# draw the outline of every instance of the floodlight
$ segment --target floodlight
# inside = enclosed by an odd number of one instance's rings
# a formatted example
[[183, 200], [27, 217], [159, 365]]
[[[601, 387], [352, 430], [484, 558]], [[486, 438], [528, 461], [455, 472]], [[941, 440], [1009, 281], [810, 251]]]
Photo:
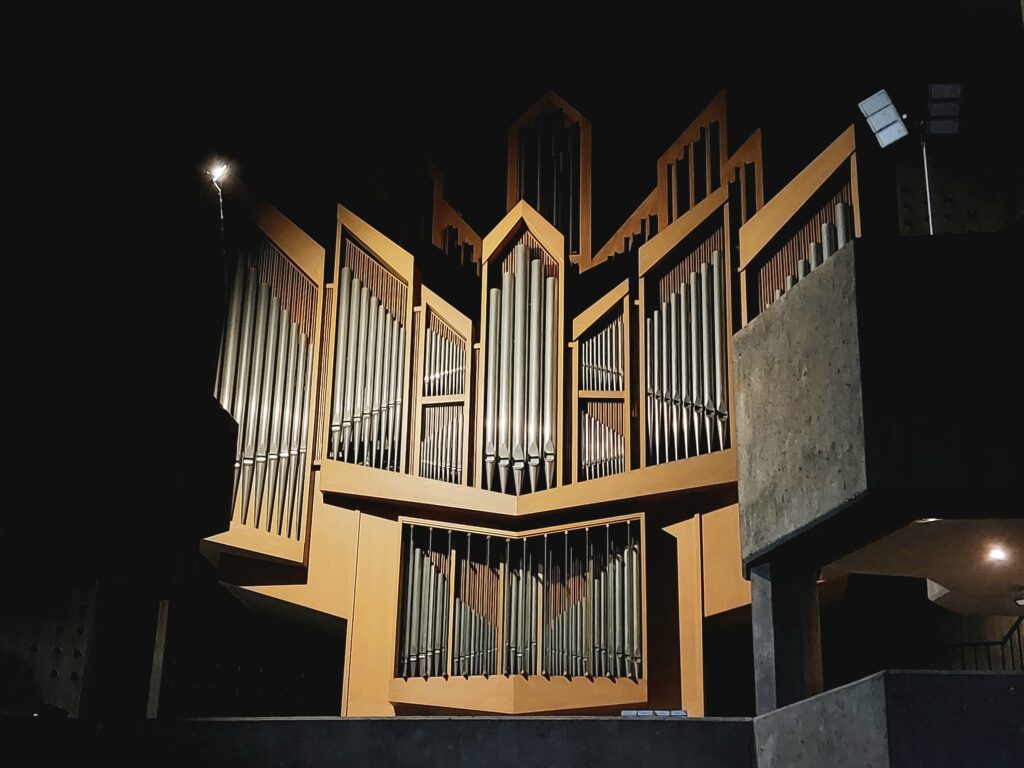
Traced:
[[908, 135], [908, 131], [886, 90], [883, 89], [862, 101], [858, 105], [880, 145], [883, 148]]

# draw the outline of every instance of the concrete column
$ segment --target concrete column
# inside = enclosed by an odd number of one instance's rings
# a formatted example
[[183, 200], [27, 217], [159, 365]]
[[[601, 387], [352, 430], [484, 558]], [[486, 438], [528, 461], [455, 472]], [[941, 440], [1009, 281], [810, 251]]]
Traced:
[[760, 715], [822, 691], [822, 675], [820, 629], [817, 589], [817, 569], [783, 569], [779, 565], [765, 564], [751, 568], [753, 641], [754, 649], [756, 713]]

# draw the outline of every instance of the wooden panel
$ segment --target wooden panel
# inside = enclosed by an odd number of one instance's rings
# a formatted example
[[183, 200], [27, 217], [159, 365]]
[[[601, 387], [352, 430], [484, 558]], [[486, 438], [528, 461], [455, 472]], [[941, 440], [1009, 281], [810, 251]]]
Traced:
[[401, 527], [397, 522], [374, 516], [360, 514], [354, 606], [350, 646], [352, 663], [347, 666], [348, 690], [346, 714], [350, 716], [386, 716], [395, 714], [389, 699], [389, 684], [393, 670], [399, 583], [399, 558]]
[[395, 505], [484, 513], [508, 517], [536, 515], [599, 506], [615, 502], [648, 500], [673, 494], [713, 488], [735, 483], [738, 477], [735, 448], [632, 471], [623, 476], [611, 476], [573, 485], [566, 485], [517, 497], [410, 476], [397, 476], [357, 465], [326, 462], [322, 472], [322, 491], [338, 498], [361, 499], [375, 503], [382, 498]]
[[701, 534], [701, 519], [699, 515], [663, 529], [677, 539], [679, 614], [680, 669], [683, 707], [691, 717], [702, 717], [704, 713], [703, 624], [703, 616]]
[[315, 284], [320, 285], [324, 282], [325, 250], [286, 217], [270, 205], [263, 203], [258, 203], [253, 206], [251, 214], [253, 221], [273, 242], [293, 260], [296, 264]]
[[[694, 119], [661, 156], [658, 161], [658, 199], [657, 208], [660, 227], [667, 227], [674, 217], [669, 210], [669, 182], [667, 165], [682, 156], [684, 147], [691, 145], [699, 136], [701, 128], [706, 128], [713, 122], [719, 122], [720, 138], [720, 158], [719, 165], [720, 171], [725, 168], [728, 151], [727, 145], [726, 98], [725, 91], [721, 91], [703, 111]], [[690, 151], [690, 191], [689, 198], [693, 206], [693, 181], [694, 177], [693, 160], [694, 153]], [[720, 186], [726, 186], [724, 175], [719, 180]], [[711, 182], [709, 178], [706, 192], [711, 193]], [[710, 141], [708, 141], [707, 157], [710, 157]]]
[[[658, 189], [654, 188], [646, 197], [637, 208], [593, 257], [587, 265], [579, 264], [581, 272], [617, 256], [627, 254], [631, 249], [634, 238], [638, 237], [641, 230], [641, 222], [649, 222], [652, 215], [660, 227], [662, 220], [657, 218]], [[650, 238], [649, 224], [645, 224], [648, 229], [647, 237]]]
[[576, 340], [593, 324], [625, 298], [628, 298], [629, 290], [629, 280], [624, 280], [614, 288], [599, 299], [592, 305], [574, 318], [572, 325], [572, 339]]
[[701, 515], [701, 540], [704, 584], [703, 615], [708, 616], [751, 604], [751, 583], [744, 578], [739, 543], [739, 506], [736, 504]]
[[[581, 271], [590, 266], [592, 249], [591, 232], [591, 202], [592, 184], [591, 173], [592, 125], [582, 114], [554, 92], [548, 92], [517, 119], [510, 127], [508, 133], [506, 198], [506, 207], [510, 211], [521, 201], [518, 194], [519, 150], [518, 144], [519, 130], [532, 122], [544, 110], [555, 109], [563, 113], [566, 124], [578, 123], [580, 131], [579, 219], [577, 225], [579, 229], [579, 250], [570, 254], [566, 245], [566, 261], [579, 264]], [[490, 251], [485, 243], [483, 251]]]
[[343, 462], [325, 461], [322, 473], [323, 493], [373, 502], [383, 499], [392, 504], [440, 509], [461, 510], [499, 515], [514, 516], [516, 512], [516, 498], [472, 487], [457, 486], [450, 483], [409, 475], [403, 475]]
[[422, 706], [476, 713], [519, 714], [554, 712], [561, 714], [583, 713], [600, 708], [610, 713], [623, 708], [634, 708], [647, 701], [647, 682], [643, 679], [635, 682], [629, 679], [545, 677], [538, 675], [528, 677], [497, 675], [488, 677], [468, 677], [391, 679], [389, 686], [389, 698], [392, 703]]

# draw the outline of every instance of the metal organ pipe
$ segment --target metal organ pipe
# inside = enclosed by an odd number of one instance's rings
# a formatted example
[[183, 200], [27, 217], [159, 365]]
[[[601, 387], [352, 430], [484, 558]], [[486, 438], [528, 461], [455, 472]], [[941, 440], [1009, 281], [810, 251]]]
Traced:
[[394, 470], [401, 469], [404, 381], [405, 308], [408, 293], [404, 283], [367, 252], [350, 240], [346, 239], [339, 271], [335, 321], [333, 384], [327, 457], [335, 460]]

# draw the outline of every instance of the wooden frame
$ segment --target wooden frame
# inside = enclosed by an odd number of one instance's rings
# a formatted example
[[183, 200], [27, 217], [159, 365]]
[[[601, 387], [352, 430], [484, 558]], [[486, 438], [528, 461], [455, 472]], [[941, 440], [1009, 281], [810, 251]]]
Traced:
[[565, 290], [566, 274], [564, 254], [564, 239], [561, 233], [525, 201], [519, 201], [484, 239], [481, 266], [481, 310], [477, 359], [477, 398], [473, 448], [474, 486], [479, 489], [483, 487], [484, 403], [487, 351], [488, 286], [489, 282], [488, 268], [493, 259], [502, 257], [513, 242], [525, 229], [535, 238], [558, 266], [557, 299], [555, 326], [558, 355], [555, 387], [558, 412], [556, 417], [557, 431], [555, 476], [557, 480], [556, 488], [565, 482], [564, 431], [564, 383], [565, 343], [564, 334]]
[[549, 92], [526, 111], [510, 126], [508, 134], [508, 160], [506, 205], [510, 212], [520, 201], [517, 194], [518, 178], [518, 131], [533, 120], [544, 109], [553, 108], [559, 110], [565, 115], [567, 123], [577, 122], [580, 126], [580, 163], [579, 196], [580, 200], [579, 241], [579, 251], [575, 253], [559, 254], [567, 257], [568, 262], [579, 265], [581, 272], [591, 265], [591, 156], [592, 130], [590, 122], [579, 112], [554, 92]]
[[[631, 396], [631, 374], [630, 343], [632, 331], [631, 304], [628, 279], [619, 284], [572, 321], [571, 368], [570, 416], [572, 425], [571, 482], [574, 486], [580, 483], [579, 476], [580, 407], [583, 400], [602, 400], [622, 403], [623, 409], [623, 434], [625, 451], [623, 472], [609, 477], [621, 477], [632, 469]], [[580, 364], [580, 340], [590, 329], [616, 310], [620, 311], [623, 323], [622, 347], [623, 378], [624, 386], [622, 390], [591, 392], [580, 390], [578, 381]]]
[[[389, 684], [388, 699], [394, 704], [507, 714], [590, 709], [645, 703], [647, 699], [649, 662], [647, 596], [647, 528], [646, 513], [640, 511], [584, 521], [514, 532], [499, 529], [437, 521], [419, 517], [399, 516], [398, 526], [413, 525], [517, 540], [631, 521], [639, 522], [642, 660], [640, 678], [569, 677], [538, 673], [528, 676], [499, 672], [493, 675], [456, 676], [450, 673], [442, 676], [401, 678], [393, 676]], [[397, 648], [401, 606], [396, 603], [396, 610], [392, 611], [391, 637], [392, 661]], [[455, 597], [454, 552], [450, 552], [449, 601]], [[448, 641], [449, 656], [447, 669], [451, 669], [453, 612], [449, 612]], [[500, 647], [504, 620], [499, 614], [498, 641]], [[543, 593], [541, 589], [538, 615], [543, 616]], [[397, 554], [400, 563], [402, 540], [400, 536]]]
[[433, 202], [431, 238], [433, 244], [441, 250], [445, 250], [445, 235], [448, 226], [458, 229], [460, 245], [468, 244], [472, 247], [473, 253], [472, 261], [479, 265], [482, 254], [482, 239], [476, 232], [452, 206], [445, 198], [443, 194], [443, 175], [440, 170], [429, 161], [425, 159], [426, 171], [433, 181]]
[[[338, 205], [334, 266], [330, 281], [332, 286], [337, 286], [341, 267], [343, 242], [346, 237], [350, 237], [387, 270], [404, 282], [408, 291], [407, 295], [404, 324], [406, 331], [404, 361], [401, 384], [406, 412], [402, 414], [400, 466], [398, 472], [360, 467], [364, 470], [385, 473], [392, 478], [407, 473], [409, 429], [409, 416], [412, 404], [410, 380], [413, 363], [413, 309], [416, 280], [413, 256], [347, 209]], [[324, 344], [325, 352], [323, 363], [325, 370], [321, 380], [324, 416], [317, 430], [317, 441], [321, 447], [326, 446], [329, 435], [330, 408], [329, 402], [333, 388], [334, 370], [334, 336]], [[329, 493], [336, 489], [335, 482], [344, 485], [345, 470], [357, 466], [327, 458], [326, 453], [321, 450], [320, 455], [322, 469], [336, 465], [332, 471], [323, 473], [321, 480], [323, 492]], [[334, 316], [337, 310], [336, 297], [333, 305], [324, 307], [324, 325], [334, 329], [336, 324]]]
[[[726, 167], [728, 152], [727, 144], [728, 140], [726, 100], [725, 91], [720, 91], [711, 102], [687, 127], [662, 155], [658, 161], [658, 196], [657, 209], [659, 216], [659, 230], [666, 228], [675, 221], [675, 216], [670, 214], [669, 201], [678, 199], [678, 191], [671, 193], [667, 169], [668, 164], [680, 158], [684, 148], [689, 147], [689, 210], [694, 208], [694, 154], [691, 147], [699, 138], [702, 130], [708, 129], [712, 123], [719, 122], [719, 189], [724, 183], [724, 176], [721, 172]], [[709, 150], [705, 154], [705, 166], [703, 170], [710, 184], [711, 177], [711, 154]], [[709, 186], [705, 191], [705, 198], [710, 196], [714, 191]]]
[[[463, 473], [462, 485], [468, 485], [470, 480], [469, 450], [472, 424], [471, 396], [472, 392], [473, 340], [472, 321], [423, 284], [420, 288], [420, 304], [414, 311], [419, 315], [419, 321], [416, 325], [415, 370], [413, 393], [413, 435], [410, 458], [410, 474], [418, 476], [420, 441], [422, 432], [424, 407], [434, 405], [461, 405], [463, 412], [463, 438], [460, 450]], [[443, 395], [423, 396], [425, 336], [429, 317], [433, 313], [461, 336], [465, 349], [465, 370], [463, 374], [463, 391], [461, 395]]]
[[322, 314], [321, 308], [325, 289], [323, 275], [325, 251], [290, 220], [267, 203], [254, 203], [249, 212], [252, 223], [313, 285], [315, 310], [311, 335], [312, 361], [309, 377], [310, 392], [308, 417], [310, 426], [306, 442], [306, 463], [300, 470], [305, 476], [305, 495], [301, 502], [303, 507], [303, 523], [298, 532], [298, 538], [292, 538], [242, 523], [237, 512], [238, 502], [233, 510], [229, 530], [205, 539], [203, 550], [224, 551], [252, 555], [274, 561], [292, 564], [306, 564], [308, 555], [308, 532], [310, 527], [312, 501], [314, 496], [315, 446], [317, 441], [320, 398], [319, 392], [321, 355], [320, 345]]
[[795, 221], [805, 216], [808, 204], [844, 170], [848, 172], [852, 212], [853, 237], [861, 237], [861, 206], [859, 196], [855, 128], [851, 125], [741, 227], [739, 234], [739, 263], [742, 325], [746, 325], [756, 314], [750, 294], [759, 270], [777, 254], [773, 249], [786, 234], [799, 228]]
[[[586, 266], [580, 265], [581, 272], [631, 249], [629, 242], [642, 231], [641, 223], [654, 215], [659, 233], [679, 219], [669, 210], [671, 202], [678, 198], [675, 176], [669, 180], [667, 166], [679, 160], [683, 150], [688, 148], [688, 191], [689, 207], [687, 213], [694, 208], [694, 159], [692, 147], [704, 129], [710, 133], [710, 124], [719, 124], [718, 188], [728, 185], [730, 175], [745, 162], [755, 162], [757, 167], [756, 186], [757, 208], [763, 205], [763, 177], [761, 171], [761, 134], [757, 130], [734, 155], [729, 156], [726, 96], [723, 90], [711, 102], [686, 128], [658, 159], [656, 170], [657, 184], [654, 188]], [[706, 152], [703, 171], [709, 183], [704, 199], [719, 191], [710, 189], [712, 166], [710, 152]], [[649, 241], [654, 238], [647, 227], [648, 233], [645, 239]], [[748, 218], [744, 207], [743, 220]]]

